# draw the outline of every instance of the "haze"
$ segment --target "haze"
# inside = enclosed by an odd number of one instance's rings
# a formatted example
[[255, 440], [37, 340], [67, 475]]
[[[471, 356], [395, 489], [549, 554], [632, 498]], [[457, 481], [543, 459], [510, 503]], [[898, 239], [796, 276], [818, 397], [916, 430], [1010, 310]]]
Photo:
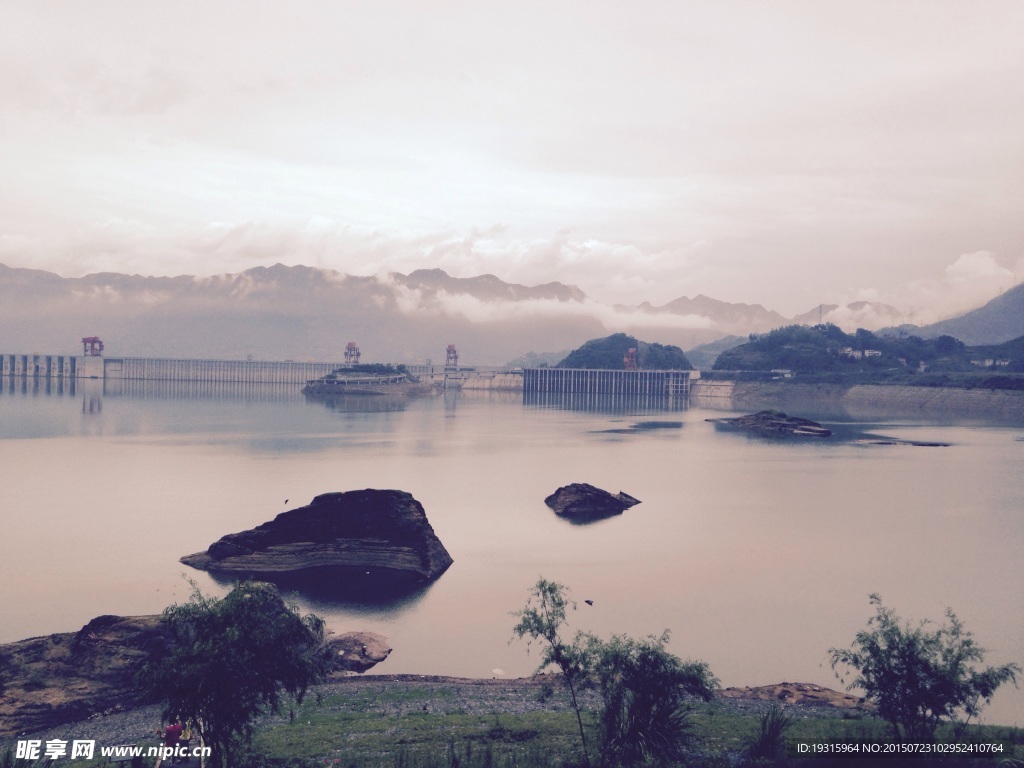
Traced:
[[921, 323], [978, 305], [1024, 278], [1024, 46], [1024, 5], [1012, 2], [552, 3], [148, 3], [96, 0], [88, 3], [12, 2], [0, 8], [0, 263], [78, 276], [101, 270], [158, 275], [225, 273], [281, 261], [367, 275], [437, 266], [458, 277], [488, 273], [529, 285], [557, 280], [577, 285], [598, 302], [662, 302], [702, 293], [725, 301], [760, 303], [789, 317], [819, 304], [869, 299], [894, 304]]

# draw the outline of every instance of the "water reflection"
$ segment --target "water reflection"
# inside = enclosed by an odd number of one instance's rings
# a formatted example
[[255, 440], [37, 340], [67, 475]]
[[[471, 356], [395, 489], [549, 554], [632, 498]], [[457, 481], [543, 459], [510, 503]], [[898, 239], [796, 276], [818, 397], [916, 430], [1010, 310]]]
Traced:
[[400, 412], [406, 410], [409, 402], [408, 397], [401, 395], [320, 395], [305, 393], [305, 400], [310, 403], [319, 403], [331, 411], [346, 413], [379, 413]]
[[66, 392], [73, 396], [75, 392], [75, 379], [52, 378], [37, 376], [24, 376], [0, 375], [0, 394], [17, 395], [62, 395]]
[[635, 423], [628, 427], [603, 429], [604, 430], [595, 430], [594, 433], [601, 434], [634, 434], [659, 430], [681, 429], [684, 423], [680, 421], [647, 421]]
[[588, 393], [532, 392], [523, 392], [523, 404], [528, 406], [564, 410], [616, 414], [655, 413], [669, 411], [687, 411], [689, 406], [688, 398], [681, 396], [676, 397], [655, 395]]
[[103, 395], [109, 397], [153, 399], [194, 400], [218, 400], [252, 402], [272, 402], [298, 400], [302, 391], [296, 384], [277, 384], [222, 381], [149, 380], [133, 379], [110, 379], [103, 381]]
[[[252, 573], [252, 578], [273, 583], [285, 592], [292, 592], [309, 604], [328, 611], [345, 611], [362, 615], [371, 614], [396, 615], [418, 604], [427, 594], [434, 583], [415, 580], [381, 569], [366, 570], [340, 566], [329, 566], [290, 573]], [[216, 583], [229, 588], [238, 581], [238, 577], [210, 572], [210, 576]]]
[[572, 526], [583, 527], [589, 527], [599, 523], [605, 522], [612, 518], [618, 518], [625, 513], [621, 512], [610, 511], [605, 513], [593, 513], [586, 517], [577, 517], [565, 515], [555, 515], [559, 519]]

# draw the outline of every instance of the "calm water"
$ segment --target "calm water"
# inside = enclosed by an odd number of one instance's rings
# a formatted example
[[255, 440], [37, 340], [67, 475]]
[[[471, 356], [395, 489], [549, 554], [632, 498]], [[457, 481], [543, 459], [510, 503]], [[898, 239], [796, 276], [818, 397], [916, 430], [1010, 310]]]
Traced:
[[[604, 633], [648, 634], [671, 628], [674, 653], [706, 660], [727, 686], [803, 680], [839, 688], [827, 664], [827, 648], [849, 643], [870, 615], [868, 593], [877, 592], [905, 618], [940, 618], [950, 605], [990, 653], [989, 662], [1024, 661], [1024, 430], [1019, 426], [940, 424], [891, 420], [842, 426], [905, 439], [951, 443], [947, 448], [865, 445], [852, 442], [770, 442], [718, 431], [703, 420], [722, 412], [598, 413], [523, 406], [517, 397], [436, 397], [403, 404], [356, 402], [363, 410], [338, 411], [274, 390], [192, 397], [182, 388], [129, 397], [104, 396], [92, 381], [72, 394], [13, 388], [8, 379], [0, 396], [0, 584], [0, 642], [77, 629], [97, 614], [152, 614], [188, 596], [188, 578], [211, 594], [226, 588], [177, 562], [180, 556], [204, 549], [221, 535], [254, 526], [323, 492], [373, 487], [406, 489], [419, 499], [455, 563], [429, 590], [399, 604], [358, 606], [298, 594], [299, 604], [324, 615], [333, 631], [370, 630], [389, 636], [395, 651], [377, 671], [483, 676], [527, 674], [536, 663], [521, 644], [509, 642], [514, 610], [540, 575], [568, 584], [580, 605], [573, 627]], [[586, 527], [556, 518], [542, 501], [555, 487], [579, 481], [629, 493], [644, 502], [620, 516]], [[987, 714], [990, 722], [1024, 724], [1024, 692], [1002, 691]], [[680, 421], [678, 428], [629, 431], [642, 421]]]

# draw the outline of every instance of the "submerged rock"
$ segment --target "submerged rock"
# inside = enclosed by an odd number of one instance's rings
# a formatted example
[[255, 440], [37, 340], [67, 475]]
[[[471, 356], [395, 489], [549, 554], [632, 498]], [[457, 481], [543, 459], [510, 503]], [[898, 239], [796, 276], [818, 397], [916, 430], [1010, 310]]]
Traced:
[[832, 432], [818, 423], [804, 418], [790, 416], [780, 411], [770, 410], [765, 410], [757, 413], [733, 418], [706, 419], [707, 422], [717, 425], [741, 429], [765, 436], [792, 436], [825, 437], [831, 436]]
[[621, 491], [615, 495], [586, 483], [574, 483], [560, 488], [545, 499], [545, 503], [560, 516], [579, 521], [592, 521], [619, 514], [641, 501]]
[[248, 531], [226, 535], [202, 552], [180, 558], [183, 564], [215, 573], [254, 576], [273, 581], [277, 575], [304, 574], [344, 581], [419, 583], [434, 580], [452, 564], [452, 559], [434, 533], [419, 502], [404, 491], [368, 489], [319, 495], [307, 506], [281, 513], [273, 520]]

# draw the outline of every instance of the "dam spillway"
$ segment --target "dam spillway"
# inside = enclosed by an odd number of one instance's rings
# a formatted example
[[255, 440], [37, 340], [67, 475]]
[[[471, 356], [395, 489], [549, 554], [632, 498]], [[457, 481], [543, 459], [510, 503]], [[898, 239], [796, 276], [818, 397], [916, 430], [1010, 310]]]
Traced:
[[523, 403], [529, 405], [587, 410], [594, 409], [607, 409], [614, 410], [635, 408], [676, 410], [688, 408], [691, 376], [699, 373], [687, 370], [631, 370], [544, 368], [528, 368], [523, 370]]
[[597, 369], [541, 368], [523, 369], [523, 393], [594, 394], [647, 396], [652, 397], [689, 397], [691, 371], [673, 370], [619, 370]]

